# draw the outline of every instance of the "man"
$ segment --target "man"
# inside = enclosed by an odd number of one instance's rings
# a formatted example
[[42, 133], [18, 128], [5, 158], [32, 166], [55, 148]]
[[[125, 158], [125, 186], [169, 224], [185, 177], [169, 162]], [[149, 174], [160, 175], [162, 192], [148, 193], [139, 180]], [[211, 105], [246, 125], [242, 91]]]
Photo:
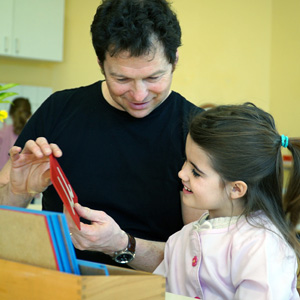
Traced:
[[10, 152], [11, 160], [1, 172], [0, 181], [4, 184], [0, 193], [2, 203], [26, 206], [34, 194], [43, 191], [43, 209], [62, 212], [62, 203], [49, 180], [49, 156], [51, 152], [56, 156], [78, 197], [80, 205], [75, 206], [77, 211], [86, 224], [81, 224], [81, 231], [77, 230], [70, 219], [68, 223], [78, 258], [111, 264], [115, 261], [128, 263], [132, 267], [152, 272], [162, 259], [164, 243], [171, 234], [183, 227], [182, 212], [187, 221], [195, 219], [194, 213], [181, 206], [180, 196], [181, 184], [177, 176], [183, 162], [187, 126], [188, 120], [198, 109], [184, 98], [170, 89], [174, 70], [178, 59], [177, 49], [181, 44], [181, 30], [177, 19], [166, 0], [104, 0], [98, 9], [91, 27], [92, 39], [100, 68], [105, 77], [105, 81], [95, 83], [89, 86], [55, 93], [46, 100], [30, 120]]

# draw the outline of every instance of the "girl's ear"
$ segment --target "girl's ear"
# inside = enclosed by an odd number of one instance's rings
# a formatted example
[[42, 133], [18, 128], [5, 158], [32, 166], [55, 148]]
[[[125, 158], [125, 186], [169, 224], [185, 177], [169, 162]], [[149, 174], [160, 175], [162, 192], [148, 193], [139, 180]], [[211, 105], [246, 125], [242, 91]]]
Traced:
[[235, 181], [230, 183], [231, 188], [230, 193], [231, 199], [236, 199], [241, 198], [246, 194], [247, 190], [247, 184], [245, 182], [241, 181]]

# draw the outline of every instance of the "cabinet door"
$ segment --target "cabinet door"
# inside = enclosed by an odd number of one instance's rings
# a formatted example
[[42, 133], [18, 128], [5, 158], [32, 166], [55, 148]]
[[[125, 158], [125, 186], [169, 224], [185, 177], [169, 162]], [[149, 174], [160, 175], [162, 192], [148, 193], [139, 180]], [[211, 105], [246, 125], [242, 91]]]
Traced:
[[14, 28], [13, 32], [14, 38], [14, 52], [16, 56], [27, 58], [61, 61], [63, 54], [63, 42], [64, 8], [64, 0], [15, 0], [14, 17]]
[[12, 51], [12, 39], [13, 17], [13, 4], [14, 0], [0, 0], [0, 54], [3, 55], [10, 55]]
[[54, 61], [62, 61], [63, 53], [63, 40], [64, 18], [64, 0], [14, 0], [14, 14], [13, 37], [13, 55], [18, 57]]

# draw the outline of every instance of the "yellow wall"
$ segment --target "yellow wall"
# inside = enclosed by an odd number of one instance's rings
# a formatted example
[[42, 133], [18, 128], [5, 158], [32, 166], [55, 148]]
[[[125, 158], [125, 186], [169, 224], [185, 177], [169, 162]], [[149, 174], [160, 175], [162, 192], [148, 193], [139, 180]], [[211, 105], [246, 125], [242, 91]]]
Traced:
[[300, 0], [289, 0], [285, 1], [279, 0], [273, 0], [273, 21], [272, 25], [273, 31], [272, 42], [271, 65], [271, 78], [270, 85], [271, 105], [270, 110], [276, 121], [279, 132], [291, 136], [300, 137], [300, 80]]
[[180, 49], [180, 63], [175, 78], [173, 87], [195, 103], [200, 104], [205, 102], [230, 103], [237, 103], [251, 100], [268, 110], [269, 105], [269, 85], [270, 53], [271, 21], [271, 0], [227, 0], [223, 1], [217, 0], [187, 0], [174, 0], [175, 7], [183, 29], [183, 45]]
[[[179, 62], [174, 75], [173, 89], [181, 93], [187, 98], [198, 105], [208, 102], [212, 102], [217, 104], [236, 103], [247, 101], [252, 101], [261, 107], [273, 113], [282, 132], [291, 135], [297, 135], [300, 119], [296, 114], [300, 109], [300, 86], [299, 82], [300, 64], [300, 0], [173, 0], [173, 6], [179, 18], [183, 33], [183, 45], [179, 50]], [[67, 88], [88, 84], [103, 78], [100, 72], [92, 46], [89, 30], [92, 19], [100, 0], [83, 1], [79, 0], [66, 0], [65, 40], [64, 59], [63, 63], [42, 62], [30, 60], [19, 60], [0, 57], [0, 82], [16, 82], [21, 84], [30, 85], [51, 86], [54, 91]]]

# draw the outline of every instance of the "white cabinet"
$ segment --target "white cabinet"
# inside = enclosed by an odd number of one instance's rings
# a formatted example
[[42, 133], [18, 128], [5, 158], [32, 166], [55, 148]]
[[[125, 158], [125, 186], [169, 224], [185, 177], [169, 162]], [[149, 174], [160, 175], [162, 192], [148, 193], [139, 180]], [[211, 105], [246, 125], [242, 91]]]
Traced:
[[0, 55], [13, 57], [51, 61], [62, 61], [63, 55], [64, 12], [64, 0], [0, 0]]

